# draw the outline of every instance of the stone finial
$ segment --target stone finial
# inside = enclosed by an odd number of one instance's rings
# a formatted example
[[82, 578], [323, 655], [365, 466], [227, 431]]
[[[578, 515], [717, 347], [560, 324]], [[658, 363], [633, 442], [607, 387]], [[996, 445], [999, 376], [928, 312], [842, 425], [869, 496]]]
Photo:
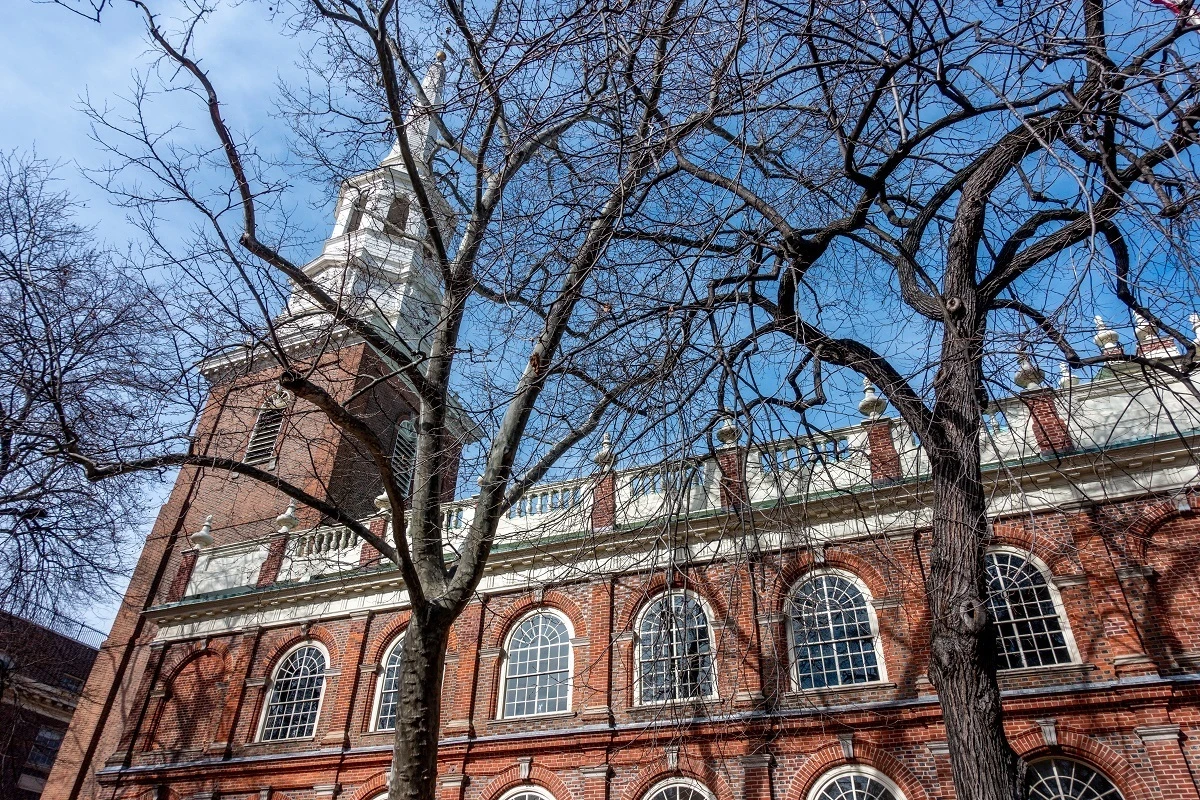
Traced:
[[592, 459], [602, 470], [609, 470], [616, 464], [616, 454], [612, 447], [611, 436], [607, 431], [602, 436], [601, 446], [593, 456]]
[[1137, 311], [1133, 311], [1133, 315], [1135, 323], [1135, 338], [1139, 344], [1145, 343], [1150, 340], [1156, 338], [1157, 334], [1154, 326], [1147, 318]]
[[869, 378], [864, 377], [862, 381], [863, 387], [863, 397], [857, 406], [860, 413], [868, 419], [873, 420], [878, 419], [887, 407], [887, 400], [879, 396], [873, 384]]
[[1192, 328], [1194, 335], [1194, 340], [1198, 343], [1200, 343], [1200, 314], [1194, 313], [1189, 315], [1189, 322]]
[[1064, 361], [1059, 361], [1059, 376], [1058, 384], [1059, 388], [1065, 389], [1079, 384], [1079, 380], [1074, 376], [1068, 363]]
[[374, 504], [377, 511], [385, 515], [390, 515], [391, 511], [391, 504], [386, 492], [377, 496], [374, 500]]
[[213, 546], [214, 540], [211, 531], [213, 519], [213, 515], [207, 515], [201, 528], [190, 536], [189, 539], [192, 545], [199, 549], [203, 549]]
[[296, 503], [293, 499], [289, 504], [286, 510], [275, 519], [275, 523], [279, 533], [289, 533], [298, 526], [299, 521], [296, 515]]
[[1095, 315], [1094, 321], [1097, 332], [1093, 340], [1103, 353], [1110, 354], [1117, 354], [1123, 352], [1120, 342], [1119, 334], [1105, 323], [1104, 319], [1099, 315]]
[[1027, 354], [1022, 353], [1019, 359], [1018, 369], [1014, 376], [1014, 382], [1024, 390], [1030, 390], [1038, 388], [1044, 384], [1045, 376], [1044, 372], [1033, 363]]
[[728, 445], [736, 443], [740, 438], [741, 434], [732, 416], [726, 416], [716, 432], [717, 439], [721, 444]]

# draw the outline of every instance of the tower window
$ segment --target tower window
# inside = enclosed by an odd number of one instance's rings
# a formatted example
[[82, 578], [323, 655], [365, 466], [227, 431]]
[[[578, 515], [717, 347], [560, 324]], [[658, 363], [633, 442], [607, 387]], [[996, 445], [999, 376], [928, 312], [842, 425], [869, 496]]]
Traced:
[[405, 419], [398, 424], [391, 460], [391, 466], [394, 478], [402, 494], [407, 498], [411, 493], [412, 476], [416, 453], [417, 439], [416, 434], [412, 421]]
[[244, 459], [244, 463], [253, 465], [270, 461], [274, 456], [275, 448], [282, 426], [284, 415], [284, 409], [269, 402], [260, 411], [252, 431]]
[[368, 195], [360, 192], [354, 198], [346, 224], [344, 233], [350, 233], [356, 231], [360, 228], [367, 207]]
[[408, 197], [398, 196], [391, 200], [385, 222], [385, 234], [400, 236], [405, 232], [410, 209], [410, 203]]

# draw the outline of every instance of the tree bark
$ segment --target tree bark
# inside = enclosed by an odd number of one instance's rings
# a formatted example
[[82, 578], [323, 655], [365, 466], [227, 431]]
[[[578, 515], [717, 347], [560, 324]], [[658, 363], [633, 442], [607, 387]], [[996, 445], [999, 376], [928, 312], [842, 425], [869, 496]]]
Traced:
[[436, 796], [438, 743], [440, 732], [442, 684], [446, 649], [453, 616], [436, 606], [427, 605], [414, 609], [404, 637], [397, 703], [397, 716], [388, 800], [433, 800]]
[[959, 800], [1022, 800], [1021, 762], [1008, 743], [1002, 724], [1000, 694], [996, 674], [996, 633], [988, 612], [985, 558], [987, 542], [986, 504], [981, 475], [979, 440], [982, 410], [982, 343], [985, 325], [969, 306], [960, 320], [948, 320], [942, 346], [942, 357], [935, 383], [935, 423], [940, 435], [930, 445], [933, 497], [932, 549], [927, 591], [932, 616], [930, 678], [938, 692], [944, 720], [955, 787]]

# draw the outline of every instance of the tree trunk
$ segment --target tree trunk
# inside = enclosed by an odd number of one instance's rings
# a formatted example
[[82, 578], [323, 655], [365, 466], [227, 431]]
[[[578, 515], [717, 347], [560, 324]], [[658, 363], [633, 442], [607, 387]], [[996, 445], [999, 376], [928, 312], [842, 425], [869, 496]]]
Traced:
[[947, 326], [936, 384], [935, 421], [943, 435], [930, 446], [933, 493], [932, 551], [927, 591], [932, 616], [930, 678], [937, 690], [943, 714], [956, 793], [959, 800], [1022, 800], [1021, 762], [1008, 743], [1002, 726], [1000, 694], [996, 676], [996, 632], [988, 613], [985, 559], [987, 536], [986, 506], [980, 467], [979, 437], [982, 411], [980, 388], [982, 384], [981, 342], [983, 324], [962, 326], [979, 332], [965, 336]]
[[426, 606], [421, 609], [414, 609], [403, 643], [397, 706], [397, 720], [388, 800], [434, 800], [436, 796], [437, 758], [440, 729], [442, 684], [446, 650], [452, 616], [435, 607]]

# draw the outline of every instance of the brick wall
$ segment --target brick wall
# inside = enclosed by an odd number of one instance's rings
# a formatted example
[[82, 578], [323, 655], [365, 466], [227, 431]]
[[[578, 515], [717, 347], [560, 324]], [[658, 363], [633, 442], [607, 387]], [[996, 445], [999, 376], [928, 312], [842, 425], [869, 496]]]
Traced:
[[[871, 766], [889, 777], [910, 799], [953, 797], [940, 713], [927, 673], [926, 610], [920, 576], [928, 537], [918, 534], [853, 541], [737, 561], [685, 566], [666, 575], [649, 571], [492, 594], [469, 606], [455, 627], [446, 672], [440, 800], [496, 800], [510, 788], [533, 783], [560, 800], [635, 800], [664, 776], [690, 776], [718, 797], [802, 799], [824, 772], [847, 763]], [[1046, 569], [1066, 615], [1078, 663], [1005, 672], [1007, 727], [1015, 748], [1032, 758], [1055, 753], [1084, 761], [1110, 775], [1127, 798], [1195, 797], [1193, 772], [1200, 767], [1200, 682], [1159, 677], [1194, 675], [1200, 521], [1186, 504], [1151, 498], [1071, 513], [996, 520], [993, 544], [1033, 554]], [[267, 786], [275, 797], [318, 797], [337, 785], [336, 797], [372, 800], [388, 767], [390, 735], [371, 730], [382, 659], [407, 620], [404, 612], [370, 612], [166, 645], [149, 693], [152, 701], [129, 763], [139, 771], [107, 773], [91, 796], [137, 796], [152, 785], [166, 785], [180, 798], [219, 788], [222, 797], [255, 797]], [[852, 575], [872, 599], [885, 678], [870, 686], [798, 693], [792, 683], [785, 600], [794, 585], [814, 569]], [[711, 616], [717, 697], [704, 705], [640, 706], [635, 693], [637, 619], [644, 605], [664, 590], [687, 591], [702, 599]], [[574, 638], [571, 711], [538, 718], [501, 719], [498, 713], [506, 638], [518, 620], [537, 608], [554, 608], [569, 620]], [[273, 668], [289, 648], [306, 639], [322, 643], [331, 659], [316, 735], [304, 741], [265, 743], [255, 741]], [[228, 729], [228, 763], [186, 768], [210, 737], [209, 758], [222, 747], [222, 726]]]

